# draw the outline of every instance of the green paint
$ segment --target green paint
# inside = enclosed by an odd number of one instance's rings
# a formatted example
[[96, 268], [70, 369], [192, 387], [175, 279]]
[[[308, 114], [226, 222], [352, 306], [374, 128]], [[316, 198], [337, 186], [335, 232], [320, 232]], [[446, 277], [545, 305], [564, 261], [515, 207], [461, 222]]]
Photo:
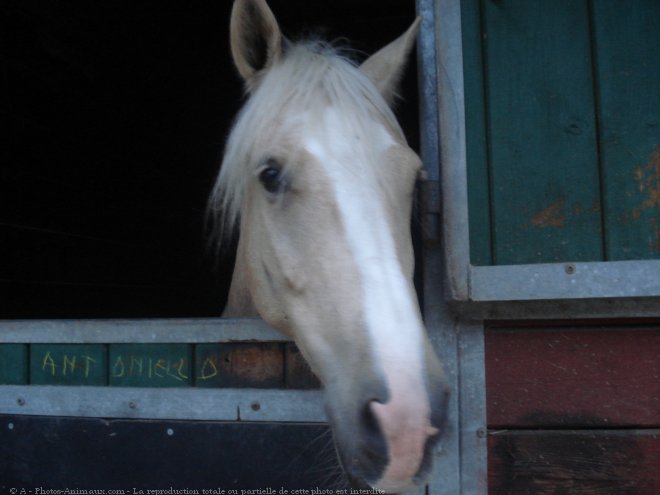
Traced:
[[87, 385], [102, 386], [107, 384], [107, 351], [105, 345], [70, 344], [65, 345], [57, 344], [32, 344], [30, 351], [30, 380], [33, 385]]
[[490, 185], [488, 165], [488, 149], [486, 137], [486, 123], [482, 44], [482, 36], [479, 0], [465, 0], [461, 5], [465, 96], [466, 142], [466, 157], [468, 165], [468, 181], [469, 201], [468, 205], [470, 234], [470, 258], [473, 265], [492, 265], [490, 209]]
[[607, 251], [610, 260], [660, 258], [660, 3], [656, 0], [638, 0], [634, 3], [618, 0], [600, 0], [593, 3], [596, 64], [598, 79], [600, 145], [603, 174]]
[[192, 346], [185, 344], [111, 344], [109, 352], [109, 374], [111, 386], [148, 387], [181, 387], [192, 386]]
[[532, 2], [525, 0], [508, 0], [501, 2], [484, 2], [484, 51], [493, 226], [495, 264], [514, 264], [565, 261], [589, 261], [602, 259], [599, 183], [592, 72], [590, 58], [589, 19], [586, 2], [563, 0]]
[[0, 385], [19, 385], [28, 383], [28, 346], [25, 344], [0, 344]]
[[577, 1], [565, 0], [530, 2], [523, 0], [463, 0], [462, 5], [463, 26], [471, 260], [476, 265], [660, 258], [660, 1], [641, 0], [633, 6], [622, 0]]

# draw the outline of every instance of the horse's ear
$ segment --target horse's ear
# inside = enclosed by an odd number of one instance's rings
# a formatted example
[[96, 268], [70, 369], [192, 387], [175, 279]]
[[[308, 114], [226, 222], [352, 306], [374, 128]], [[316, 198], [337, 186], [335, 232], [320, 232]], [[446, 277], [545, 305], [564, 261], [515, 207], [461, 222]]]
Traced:
[[282, 54], [282, 37], [280, 29], [274, 15], [264, 0], [236, 0], [233, 6], [230, 24], [230, 40], [232, 56], [239, 73], [250, 90], [255, 81], [255, 76], [275, 63]]
[[379, 90], [388, 103], [392, 103], [397, 92], [399, 83], [405, 67], [408, 56], [415, 42], [421, 19], [419, 16], [403, 35], [384, 47], [364, 61], [360, 68], [369, 78]]

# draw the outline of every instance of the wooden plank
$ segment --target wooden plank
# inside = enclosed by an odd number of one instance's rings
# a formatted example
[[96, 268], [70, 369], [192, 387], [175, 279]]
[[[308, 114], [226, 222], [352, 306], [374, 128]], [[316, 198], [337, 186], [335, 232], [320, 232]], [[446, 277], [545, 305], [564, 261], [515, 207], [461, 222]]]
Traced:
[[28, 383], [28, 346], [24, 344], [0, 344], [0, 385], [19, 385]]
[[483, 2], [486, 95], [489, 155], [492, 185], [494, 244], [494, 260], [496, 264], [512, 264], [569, 261], [595, 261], [603, 258], [593, 84], [590, 57], [589, 20], [587, 2], [560, 0], [549, 2], [530, 2], [526, 0], [508, 0], [496, 2]]
[[470, 260], [473, 265], [492, 265], [491, 238], [490, 181], [488, 166], [488, 157], [485, 90], [484, 85], [481, 13], [479, 0], [466, 0], [461, 3], [462, 34], [463, 40], [463, 61], [465, 88], [466, 154], [468, 173], [468, 206], [470, 230]]
[[660, 492], [660, 430], [642, 430], [596, 431], [525, 431], [491, 432], [488, 439], [489, 451], [489, 493], [496, 495], [553, 495], [560, 494], [583, 495], [654, 495]]
[[192, 369], [192, 346], [185, 344], [111, 344], [109, 348], [109, 374], [111, 386], [148, 387], [179, 387], [192, 386], [193, 382]]
[[606, 233], [608, 258], [615, 260], [660, 258], [660, 3], [655, 0], [638, 0], [632, 9], [630, 3], [622, 0], [600, 0], [593, 3], [595, 53], [599, 92], [600, 142], [604, 182]]
[[250, 387], [259, 388], [282, 387], [284, 383], [284, 356], [282, 344], [251, 344], [237, 343], [235, 344], [201, 344], [196, 346], [195, 353], [195, 365], [196, 387]]
[[297, 346], [293, 343], [287, 343], [285, 346], [285, 383], [287, 388], [302, 389], [314, 389], [322, 387], [320, 381], [312, 371]]
[[105, 345], [72, 344], [70, 345], [37, 344], [30, 346], [30, 383], [36, 385], [91, 385], [98, 386], [107, 384], [107, 350]]
[[501, 329], [486, 331], [486, 370], [488, 413], [488, 425], [492, 428], [528, 427], [601, 427], [629, 426], [660, 427], [660, 327], [647, 328], [557, 329]]

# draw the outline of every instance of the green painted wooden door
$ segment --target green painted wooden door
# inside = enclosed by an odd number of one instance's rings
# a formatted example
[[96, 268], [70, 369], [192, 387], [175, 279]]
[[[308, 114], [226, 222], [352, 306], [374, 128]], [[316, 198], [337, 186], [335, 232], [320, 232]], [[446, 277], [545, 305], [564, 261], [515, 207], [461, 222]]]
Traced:
[[478, 265], [660, 258], [660, 3], [656, 0], [621, 1], [617, 0], [466, 0], [462, 1], [471, 248], [472, 263]]

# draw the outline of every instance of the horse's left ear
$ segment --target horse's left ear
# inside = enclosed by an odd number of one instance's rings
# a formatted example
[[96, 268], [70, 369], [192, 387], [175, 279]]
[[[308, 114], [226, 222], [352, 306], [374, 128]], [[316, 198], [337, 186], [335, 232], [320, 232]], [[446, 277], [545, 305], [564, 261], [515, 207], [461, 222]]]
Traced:
[[273, 65], [280, 58], [282, 51], [282, 35], [274, 15], [268, 6], [265, 0], [235, 0], [232, 11], [230, 23], [230, 42], [232, 55], [236, 66], [248, 89], [252, 89], [259, 74]]
[[408, 56], [415, 42], [421, 19], [419, 16], [404, 34], [375, 53], [362, 63], [360, 67], [378, 89], [381, 93], [388, 103], [392, 103], [396, 94], [401, 77], [407, 61]]

